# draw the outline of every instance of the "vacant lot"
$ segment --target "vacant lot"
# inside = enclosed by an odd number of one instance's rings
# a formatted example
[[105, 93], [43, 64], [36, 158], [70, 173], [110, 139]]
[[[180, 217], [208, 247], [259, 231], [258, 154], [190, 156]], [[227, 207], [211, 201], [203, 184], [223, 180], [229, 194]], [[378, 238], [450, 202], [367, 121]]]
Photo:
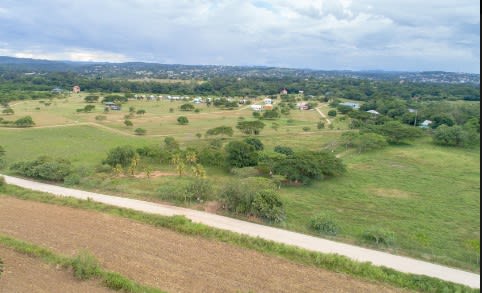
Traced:
[[115, 291], [107, 289], [103, 287], [95, 281], [81, 282], [75, 279], [72, 273], [61, 268], [57, 268], [47, 264], [38, 259], [33, 258], [17, 253], [10, 249], [0, 246], [0, 255], [4, 262], [5, 270], [0, 279], [0, 292], [25, 292], [48, 293], [79, 292], [106, 293]]
[[157, 287], [170, 292], [353, 292], [397, 292], [398, 290], [355, 280], [342, 275], [296, 264], [280, 259], [225, 244], [193, 237], [183, 236], [167, 230], [159, 229], [118, 218], [96, 213], [8, 198], [3, 198], [0, 207], [0, 233], [47, 247], [55, 252], [73, 256], [80, 250], [85, 249], [93, 253], [100, 261], [102, 266], [109, 270], [116, 271], [142, 284]]

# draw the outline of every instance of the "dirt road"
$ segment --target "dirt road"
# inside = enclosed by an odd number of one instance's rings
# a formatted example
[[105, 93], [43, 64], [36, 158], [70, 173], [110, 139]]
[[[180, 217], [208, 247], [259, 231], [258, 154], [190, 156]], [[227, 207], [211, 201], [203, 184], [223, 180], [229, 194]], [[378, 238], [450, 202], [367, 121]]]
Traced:
[[75, 279], [72, 273], [61, 268], [57, 268], [47, 264], [38, 259], [29, 257], [15, 252], [0, 245], [0, 255], [5, 263], [5, 271], [0, 278], [0, 292], [21, 292], [52, 293], [77, 292], [108, 293], [113, 291], [103, 287], [95, 281], [81, 282]]
[[102, 203], [119, 207], [128, 208], [144, 212], [166, 216], [183, 215], [195, 222], [204, 224], [213, 227], [251, 236], [300, 247], [308, 250], [342, 255], [358, 261], [370, 262], [378, 266], [383, 266], [403, 272], [433, 277], [476, 288], [480, 288], [480, 275], [409, 258], [346, 244], [336, 242], [257, 224], [242, 221], [230, 218], [198, 211], [125, 198], [116, 197], [55, 186], [8, 176], [4, 176], [7, 183], [29, 189], [53, 194], [59, 196], [68, 196], [86, 200], [90, 199]]
[[137, 223], [123, 218], [106, 215], [101, 213], [33, 202], [4, 197], [0, 199], [0, 233], [45, 247], [57, 253], [73, 256], [80, 250], [87, 250], [95, 255], [103, 267], [109, 270], [118, 272], [144, 285], [155, 287], [171, 292], [399, 292], [403, 291], [379, 285], [364, 282], [336, 273], [296, 264], [283, 259], [266, 255], [219, 242], [183, 235], [164, 229]]

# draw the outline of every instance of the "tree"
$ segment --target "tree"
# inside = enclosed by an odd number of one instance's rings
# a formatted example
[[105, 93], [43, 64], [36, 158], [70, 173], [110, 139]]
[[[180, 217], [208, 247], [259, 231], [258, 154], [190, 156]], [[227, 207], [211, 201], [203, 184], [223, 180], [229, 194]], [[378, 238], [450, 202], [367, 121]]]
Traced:
[[182, 125], [186, 125], [189, 124], [189, 120], [188, 118], [184, 116], [179, 116], [177, 120], [178, 124]]
[[256, 216], [267, 220], [271, 222], [279, 223], [283, 221], [285, 217], [285, 213], [284, 209], [283, 204], [279, 195], [276, 191], [272, 190], [262, 190], [257, 192], [254, 198], [252, 205], [252, 209]]
[[463, 146], [467, 143], [468, 139], [468, 134], [461, 126], [456, 126], [450, 127], [446, 125], [443, 125], [436, 129], [433, 136], [433, 140], [435, 144], [446, 146]]
[[352, 107], [343, 105], [339, 105], [337, 108], [338, 112], [340, 112], [342, 114], [347, 114], [353, 111], [353, 108]]
[[260, 139], [251, 137], [245, 139], [244, 142], [252, 146], [253, 146], [256, 151], [260, 151], [264, 150], [264, 145], [261, 141]]
[[208, 136], [217, 136], [219, 135], [223, 137], [226, 136], [232, 137], [234, 134], [233, 128], [232, 127], [224, 126], [219, 126], [221, 127], [214, 128], [207, 131], [206, 134]]
[[365, 152], [386, 147], [388, 144], [386, 138], [380, 135], [373, 133], [361, 133], [363, 134], [359, 134], [357, 138], [355, 139], [354, 144], [357, 148], [359, 153]]
[[139, 110], [135, 113], [138, 115], [145, 115], [146, 114], [146, 110], [141, 110], [143, 109]]
[[[264, 112], [262, 118], [268, 120], [272, 120], [280, 118], [281, 116], [280, 112], [276, 110], [269, 110]], [[256, 111], [255, 113], [257, 113]]]
[[92, 95], [90, 95], [84, 98], [84, 100], [85, 102], [90, 103], [95, 103], [99, 101], [100, 97], [98, 96]]
[[441, 114], [434, 117], [433, 118], [433, 122], [431, 126], [434, 129], [436, 129], [442, 125], [446, 125], [450, 127], [455, 125], [453, 118], [448, 115], [442, 114]]
[[233, 141], [228, 144], [225, 148], [227, 155], [227, 162], [229, 167], [233, 167], [240, 168], [247, 167], [256, 166], [258, 161], [258, 156], [254, 147], [244, 142], [238, 141]]
[[93, 105], [88, 105], [84, 107], [83, 111], [87, 113], [89, 113], [93, 111], [93, 109], [94, 111], [96, 107]]
[[241, 121], [237, 124], [236, 128], [246, 135], [259, 135], [262, 129], [264, 129], [265, 125], [263, 122], [259, 121]]
[[134, 130], [135, 134], [141, 136], [146, 134], [148, 132], [143, 128], [138, 128]]
[[335, 110], [331, 110], [328, 112], [328, 116], [332, 117], [336, 117], [337, 115], [337, 111]]
[[167, 150], [168, 151], [170, 152], [179, 150], [180, 146], [178, 142], [172, 137], [167, 137], [164, 139], [164, 143]]
[[4, 148], [1, 145], [0, 147], [0, 169], [2, 169], [5, 165], [5, 156], [6, 152]]
[[195, 106], [191, 104], [187, 103], [188, 104], [184, 104], [180, 106], [180, 110], [183, 111], [193, 111], [195, 110]]
[[35, 126], [35, 124], [31, 116], [26, 116], [24, 117], [19, 119], [14, 122], [14, 125], [17, 127], [24, 128], [31, 127]]
[[112, 149], [108, 152], [107, 157], [103, 162], [104, 164], [108, 164], [110, 166], [114, 168], [118, 165], [122, 166], [124, 168], [128, 167], [137, 154], [135, 150], [132, 146], [124, 146], [120, 147], [117, 147], [113, 149]]
[[317, 128], [320, 130], [325, 129], [325, 123], [323, 121], [319, 121], [317, 124]]
[[125, 126], [130, 127], [134, 126], [133, 125], [133, 122], [130, 120], [126, 119], [124, 122]]
[[275, 152], [281, 154], [283, 154], [287, 156], [291, 156], [294, 155], [294, 152], [292, 148], [284, 146], [276, 146], [274, 149]]
[[408, 140], [423, 136], [423, 133], [421, 129], [403, 124], [398, 121], [391, 121], [381, 125], [368, 126], [368, 132], [374, 132], [378, 134], [382, 135], [386, 137], [389, 143], [398, 144], [404, 143]]
[[14, 110], [11, 108], [7, 108], [3, 110], [2, 113], [6, 115], [11, 115], [15, 114]]

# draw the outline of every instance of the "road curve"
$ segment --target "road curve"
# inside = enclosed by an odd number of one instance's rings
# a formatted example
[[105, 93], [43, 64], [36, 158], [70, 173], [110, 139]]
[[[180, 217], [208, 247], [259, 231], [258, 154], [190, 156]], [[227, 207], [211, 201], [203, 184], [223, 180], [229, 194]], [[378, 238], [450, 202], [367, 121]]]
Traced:
[[137, 200], [100, 194], [72, 189], [1, 175], [6, 178], [6, 183], [28, 189], [52, 194], [63, 197], [72, 197], [85, 200], [90, 199], [94, 201], [118, 207], [131, 209], [143, 212], [167, 216], [181, 215], [190, 219], [194, 222], [225, 230], [299, 247], [312, 251], [342, 255], [354, 260], [362, 262], [370, 262], [375, 265], [391, 268], [402, 272], [420, 275], [424, 275], [480, 289], [480, 275], [422, 261], [373, 250], [327, 240], [289, 231], [238, 220], [209, 213]]

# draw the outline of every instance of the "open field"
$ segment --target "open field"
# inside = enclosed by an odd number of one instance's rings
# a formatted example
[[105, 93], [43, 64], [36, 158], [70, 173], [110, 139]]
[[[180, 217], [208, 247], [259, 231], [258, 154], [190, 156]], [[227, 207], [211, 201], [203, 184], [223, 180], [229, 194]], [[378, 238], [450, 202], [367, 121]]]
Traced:
[[0, 245], [0, 255], [4, 261], [5, 271], [0, 278], [0, 292], [32, 292], [45, 293], [78, 292], [106, 293], [115, 291], [105, 288], [95, 281], [82, 282], [75, 279], [71, 273], [59, 268], [46, 264], [39, 259], [33, 258], [13, 251]]
[[156, 228], [124, 219], [98, 213], [20, 200], [4, 197], [0, 209], [0, 232], [7, 235], [46, 247], [57, 253], [72, 256], [81, 250], [86, 249], [95, 255], [103, 267], [118, 272], [142, 284], [160, 288], [169, 292], [348, 292], [403, 292], [400, 290], [359, 281], [340, 274], [292, 263], [288, 261], [214, 241], [191, 236], [184, 236], [165, 229]]
[[[312, 234], [308, 226], [311, 217], [322, 212], [331, 214], [342, 231], [333, 239], [353, 243], [370, 246], [361, 240], [362, 234], [373, 226], [394, 233], [396, 241], [391, 245], [376, 248], [478, 272], [478, 253], [470, 247], [470, 242], [480, 238], [480, 158], [479, 149], [453, 149], [434, 146], [428, 139], [422, 138], [410, 145], [402, 146], [391, 146], [383, 150], [359, 155], [349, 152], [340, 154], [348, 168], [348, 173], [342, 177], [314, 183], [309, 186], [285, 187], [280, 191], [287, 210], [287, 219], [281, 226], [288, 229]], [[15, 104], [16, 118], [30, 113], [40, 128], [28, 129], [0, 129], [0, 145], [5, 146], [8, 163], [46, 155], [67, 158], [76, 166], [91, 170], [101, 164], [108, 150], [114, 147], [128, 144], [136, 147], [162, 144], [165, 136], [173, 136], [185, 147], [206, 143], [206, 139], [197, 139], [195, 133], [204, 134], [207, 129], [223, 125], [234, 127], [241, 117], [251, 118], [251, 111], [247, 109], [225, 111], [200, 105], [201, 113], [189, 113], [190, 124], [186, 126], [177, 126], [176, 117], [187, 114], [176, 110], [182, 103], [164, 101], [160, 102], [130, 101], [123, 109], [122, 113], [108, 113], [106, 121], [96, 121], [95, 116], [103, 114], [99, 103], [97, 113], [78, 114], [74, 111], [85, 106], [81, 97], [70, 97], [67, 102], [59, 100], [47, 108], [35, 101], [26, 101]], [[277, 145], [289, 146], [296, 150], [319, 150], [338, 139], [347, 128], [347, 122], [340, 117], [333, 119], [334, 129], [316, 130], [316, 123], [321, 117], [316, 111], [293, 111], [290, 117], [279, 120], [280, 130], [273, 130], [270, 121], [259, 137], [270, 151]], [[155, 201], [163, 201], [159, 191], [162, 186], [176, 186], [186, 179], [171, 176], [147, 179], [100, 176], [88, 172], [80, 188]], [[132, 119], [135, 128], [124, 127], [123, 120], [130, 106], [146, 110], [148, 114]], [[230, 175], [222, 169], [207, 168], [209, 178], [219, 186], [228, 181]], [[170, 173], [174, 172], [173, 167], [150, 162], [155, 170]], [[133, 129], [138, 127], [147, 129], [147, 136], [139, 137], [133, 135]], [[321, 104], [320, 109], [326, 114], [328, 110], [327, 104]], [[236, 130], [233, 139], [244, 138]], [[307, 133], [302, 130], [304, 126], [312, 128]], [[169, 108], [176, 108], [175, 113], [170, 113]], [[68, 126], [48, 128], [59, 124]], [[39, 111], [34, 109], [39, 106], [43, 108]]]

